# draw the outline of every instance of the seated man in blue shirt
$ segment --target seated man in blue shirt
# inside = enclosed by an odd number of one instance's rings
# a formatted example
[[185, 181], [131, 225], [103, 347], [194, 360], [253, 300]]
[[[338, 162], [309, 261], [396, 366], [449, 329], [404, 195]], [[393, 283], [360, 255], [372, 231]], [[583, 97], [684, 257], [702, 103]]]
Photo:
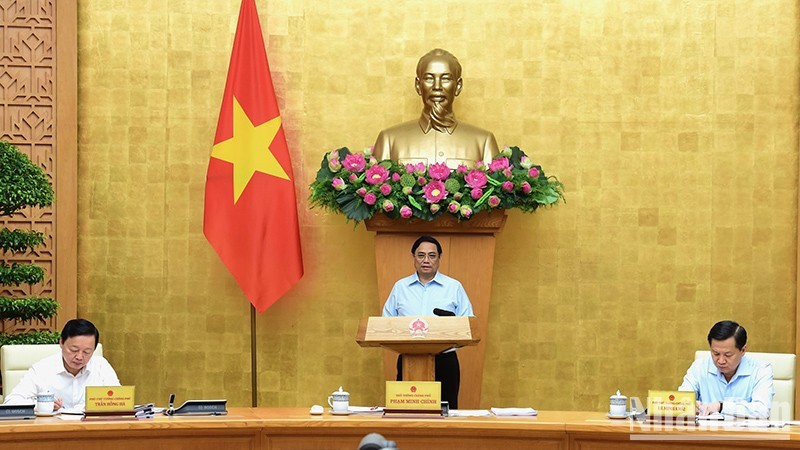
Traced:
[[771, 364], [745, 356], [747, 336], [746, 330], [735, 322], [726, 320], [716, 323], [711, 329], [708, 335], [708, 340], [710, 347], [710, 356], [696, 360], [688, 370], [680, 387], [679, 391], [695, 391], [698, 402], [697, 414], [706, 415], [718, 412], [727, 415], [754, 418], [769, 418], [774, 393], [773, 382], [773, 370]]
[[[432, 236], [422, 236], [412, 244], [411, 251], [414, 263], [415, 273], [396, 282], [383, 308], [382, 316], [423, 316], [444, 315], [473, 316], [472, 305], [463, 287], [459, 281], [438, 272], [442, 250], [440, 243]], [[450, 349], [436, 356], [435, 367], [435, 380], [441, 382], [442, 401], [448, 401], [450, 409], [458, 409], [458, 395], [460, 383], [460, 369], [455, 349]], [[402, 360], [398, 357], [397, 368], [397, 380], [402, 380]]]

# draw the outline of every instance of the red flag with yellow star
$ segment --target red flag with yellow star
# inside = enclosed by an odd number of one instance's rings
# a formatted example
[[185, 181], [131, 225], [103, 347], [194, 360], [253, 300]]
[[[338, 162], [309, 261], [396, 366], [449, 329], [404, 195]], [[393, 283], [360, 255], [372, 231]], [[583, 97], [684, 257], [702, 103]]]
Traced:
[[255, 0], [243, 0], [241, 6], [217, 129], [208, 169], [205, 194], [204, 234], [249, 300], [259, 312], [263, 312], [292, 287], [303, 276], [303, 269], [292, 167], [271, 77]]

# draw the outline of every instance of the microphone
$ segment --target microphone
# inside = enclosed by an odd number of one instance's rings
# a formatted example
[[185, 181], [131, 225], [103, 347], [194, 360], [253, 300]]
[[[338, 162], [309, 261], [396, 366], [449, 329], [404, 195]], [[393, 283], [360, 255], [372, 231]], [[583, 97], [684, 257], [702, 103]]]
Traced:
[[175, 394], [171, 393], [169, 398], [168, 407], [168, 408], [166, 412], [167, 415], [173, 415], [175, 410], [174, 407]]
[[433, 308], [433, 313], [437, 316], [456, 316], [455, 312], [438, 308]]
[[378, 450], [395, 449], [397, 448], [395, 442], [386, 440], [383, 436], [377, 433], [371, 433], [363, 437], [359, 445], [358, 450]]

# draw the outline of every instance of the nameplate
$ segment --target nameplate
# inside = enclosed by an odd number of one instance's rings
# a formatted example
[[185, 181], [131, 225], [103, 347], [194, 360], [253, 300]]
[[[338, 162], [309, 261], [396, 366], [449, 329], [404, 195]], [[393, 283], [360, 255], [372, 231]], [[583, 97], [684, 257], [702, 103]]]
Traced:
[[441, 383], [433, 381], [386, 381], [386, 399], [385, 408], [388, 410], [441, 410]]
[[29, 405], [0, 405], [0, 419], [10, 420], [29, 419], [33, 419], [36, 417], [34, 411], [34, 403]]
[[675, 419], [680, 419], [690, 421], [694, 420], [696, 415], [696, 396], [695, 392], [668, 391], [654, 391], [648, 391], [648, 415], [652, 418]]
[[134, 400], [135, 386], [86, 386], [86, 401], [85, 410], [87, 415], [98, 413], [102, 414], [117, 413], [133, 414], [135, 405]]
[[169, 414], [172, 415], [227, 415], [226, 404], [227, 400], [223, 399], [221, 400], [188, 400], [179, 407]]

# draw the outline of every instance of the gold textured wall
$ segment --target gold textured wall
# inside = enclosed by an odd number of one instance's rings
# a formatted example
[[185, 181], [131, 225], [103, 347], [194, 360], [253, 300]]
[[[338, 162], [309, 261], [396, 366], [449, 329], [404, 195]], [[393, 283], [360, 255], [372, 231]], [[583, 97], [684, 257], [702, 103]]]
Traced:
[[[748, 327], [751, 351], [794, 352], [798, 152], [798, 4], [793, 0], [572, 1], [257, 1], [295, 170], [306, 275], [292, 291], [258, 319], [259, 402], [264, 406], [308, 406], [342, 385], [352, 393], [354, 404], [381, 404], [380, 353], [354, 344], [357, 319], [378, 313], [372, 234], [306, 206], [307, 189], [324, 151], [346, 145], [357, 149], [372, 144], [380, 129], [418, 115], [419, 101], [413, 90], [413, 70], [420, 55], [437, 46], [451, 50], [464, 64], [464, 89], [455, 107], [459, 118], [494, 131], [500, 144], [518, 145], [566, 185], [568, 203], [530, 216], [513, 212], [498, 238], [482, 406], [532, 406], [543, 409], [604, 409], [613, 390], [644, 396], [648, 388], [675, 388], [714, 321], [731, 317]], [[79, 314], [99, 323], [107, 354], [125, 383], [136, 383], [139, 400], [163, 402], [170, 391], [180, 398], [227, 397], [233, 405], [250, 405], [249, 305], [202, 235], [203, 186], [239, 8], [239, 0], [175, 0], [112, 2], [86, 0], [79, 3]]]

